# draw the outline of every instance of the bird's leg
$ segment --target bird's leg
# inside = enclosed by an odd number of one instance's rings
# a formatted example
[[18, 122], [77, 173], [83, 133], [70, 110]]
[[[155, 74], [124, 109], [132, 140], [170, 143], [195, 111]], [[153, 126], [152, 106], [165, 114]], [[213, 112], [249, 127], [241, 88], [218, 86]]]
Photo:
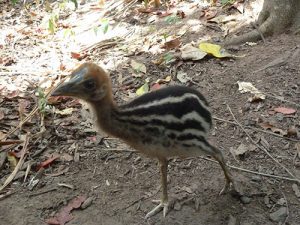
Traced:
[[160, 200], [158, 205], [148, 213], [147, 214], [145, 218], [148, 218], [156, 214], [162, 210], [163, 210], [163, 214], [164, 218], [167, 214], [168, 212], [168, 202], [167, 183], [167, 171], [168, 163], [167, 159], [163, 158], [162, 158], [160, 159], [159, 160], [161, 177], [162, 193], [162, 195], [161, 200]]
[[215, 152], [216, 153], [212, 155], [214, 159], [216, 159], [220, 165], [223, 170], [225, 176], [225, 180], [226, 182], [224, 188], [221, 190], [220, 195], [225, 193], [231, 188], [233, 188], [235, 191], [234, 181], [230, 172], [225, 162], [224, 158], [222, 154], [219, 149], [214, 148]]

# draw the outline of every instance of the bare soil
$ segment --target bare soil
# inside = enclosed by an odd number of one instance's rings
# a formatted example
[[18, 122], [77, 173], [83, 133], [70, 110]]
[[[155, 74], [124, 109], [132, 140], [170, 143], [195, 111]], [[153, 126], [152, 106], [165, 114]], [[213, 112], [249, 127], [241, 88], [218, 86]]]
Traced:
[[[160, 176], [156, 161], [133, 151], [119, 140], [94, 132], [89, 120], [85, 120], [86, 109], [76, 101], [68, 99], [63, 101], [55, 104], [56, 108], [62, 109], [70, 107], [74, 108], [73, 114], [64, 116], [49, 112], [45, 118], [46, 132], [40, 137], [29, 142], [29, 153], [26, 159], [36, 165], [56, 153], [61, 157], [46, 167], [38, 184], [31, 190], [27, 189], [30, 179], [38, 173], [33, 168], [24, 184], [22, 178], [16, 180], [4, 191], [12, 191], [10, 195], [0, 198], [0, 225], [22, 225], [43, 224], [77, 196], [92, 197], [92, 203], [86, 209], [73, 209], [72, 214], [73, 218], [67, 225], [83, 224], [88, 225], [150, 224], [219, 225], [264, 225], [279, 224], [270, 218], [270, 214], [282, 208], [287, 209], [281, 224], [300, 225], [300, 197], [296, 195], [295, 188], [300, 186], [297, 182], [263, 176], [232, 169], [237, 185], [247, 198], [242, 201], [229, 194], [218, 196], [224, 184], [224, 175], [219, 165], [199, 158], [179, 159], [170, 159], [168, 174], [169, 178], [168, 191], [171, 201], [175, 202], [172, 209], [164, 219], [161, 212], [146, 220], [144, 215], [154, 207], [152, 200], [160, 199]], [[250, 136], [254, 139], [253, 143], [238, 125], [218, 120], [214, 120], [214, 126], [210, 139], [214, 144], [222, 149], [228, 164], [254, 171], [279, 176], [290, 177], [288, 173], [255, 145], [264, 146], [279, 162], [290, 170], [299, 180], [300, 176], [299, 130], [300, 70], [300, 55], [288, 58], [285, 62], [265, 68], [269, 63], [294, 53], [299, 49], [299, 36], [287, 33], [276, 37], [268, 38], [265, 43], [259, 42], [255, 46], [245, 45], [231, 49], [234, 54], [245, 56], [240, 58], [222, 59], [207, 57], [200, 61], [177, 61], [162, 67], [152, 63], [158, 56], [144, 52], [135, 55], [125, 56], [126, 60], [134, 59], [144, 63], [147, 68], [147, 75], [152, 81], [172, 75], [171, 84], [180, 84], [173, 72], [179, 70], [185, 71], [192, 81], [185, 84], [196, 88], [205, 95], [210, 104], [212, 113], [215, 117], [234, 122], [233, 118], [228, 109], [228, 105], [239, 123], [243, 125]], [[121, 64], [110, 70], [116, 101], [120, 103], [128, 101], [145, 79], [132, 78], [128, 68]], [[18, 115], [19, 100], [23, 97], [8, 98], [1, 95], [0, 108], [4, 113], [4, 118], [0, 120], [0, 129], [5, 135], [11, 127], [16, 126], [20, 119]], [[242, 93], [238, 90], [237, 81], [251, 82], [258, 90], [268, 94], [265, 100], [249, 103], [250, 93]], [[292, 128], [289, 138], [273, 136], [271, 129], [266, 133], [259, 131], [261, 122], [270, 122], [282, 132]], [[34, 116], [31, 121], [23, 126], [23, 131], [9, 138], [16, 139], [28, 131], [34, 134], [39, 130], [39, 116]], [[216, 31], [207, 27], [197, 33], [185, 34], [181, 39], [182, 43], [188, 43], [202, 35], [217, 36]], [[107, 55], [93, 50], [87, 59], [108, 64]], [[28, 113], [36, 101], [31, 86], [23, 92], [31, 104], [28, 108]], [[281, 106], [296, 109], [296, 113], [289, 115], [274, 112], [273, 108]], [[11, 172], [10, 164], [6, 162], [0, 172], [1, 184]], [[241, 156], [234, 156], [230, 151], [238, 148], [242, 144], [246, 145], [247, 152]], [[25, 68], [21, 58], [8, 66], [19, 65], [25, 69], [30, 68], [30, 61]], [[23, 42], [23, 51], [28, 51], [34, 47], [33, 43]], [[129, 80], [129, 85], [124, 83], [120, 76]], [[21, 146], [16, 146], [12, 151], [19, 151]], [[198, 18], [195, 13], [186, 17]], [[15, 49], [21, 48], [20, 44], [16, 44]], [[18, 12], [13, 18], [20, 18]], [[39, 155], [33, 154], [42, 149]], [[133, 18], [131, 14], [124, 19]], [[123, 54], [115, 58], [124, 58]], [[170, 29], [177, 29], [176, 24]]]

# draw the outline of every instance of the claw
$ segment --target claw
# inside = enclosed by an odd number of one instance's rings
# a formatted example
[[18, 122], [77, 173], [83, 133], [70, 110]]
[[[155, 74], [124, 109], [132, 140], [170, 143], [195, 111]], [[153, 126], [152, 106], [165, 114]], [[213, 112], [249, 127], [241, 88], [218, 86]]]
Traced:
[[226, 182], [225, 186], [223, 187], [219, 194], [220, 195], [226, 194], [227, 193], [231, 190], [235, 190], [235, 186], [233, 182], [232, 181], [230, 182]]
[[168, 212], [168, 208], [169, 204], [167, 203], [166, 203], [159, 201], [159, 204], [155, 207], [148, 213], [146, 214], [145, 219], [147, 219], [155, 215], [161, 211], [163, 210], [163, 215], [165, 218]]

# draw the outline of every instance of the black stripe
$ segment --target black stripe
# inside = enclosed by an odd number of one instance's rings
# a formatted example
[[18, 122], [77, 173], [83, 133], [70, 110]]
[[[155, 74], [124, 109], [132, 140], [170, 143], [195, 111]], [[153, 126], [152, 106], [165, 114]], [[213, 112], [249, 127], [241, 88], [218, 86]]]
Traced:
[[178, 131], [178, 132], [183, 131], [186, 129], [194, 129], [202, 131], [205, 133], [206, 132], [200, 122], [192, 119], [191, 120], [187, 120], [183, 123], [179, 122], [177, 123], [173, 122], [169, 122], [156, 119], [153, 119], [149, 121], [140, 121], [132, 119], [126, 119], [128, 118], [123, 119], [121, 116], [117, 116], [115, 117], [118, 121], [127, 123], [138, 126], [142, 126], [146, 129], [152, 127], [150, 128], [156, 127], [158, 128], [157, 132], [161, 130], [162, 129], [158, 129], [161, 128], [169, 130], [173, 130]]
[[207, 107], [208, 103], [202, 94], [198, 91], [194, 89], [188, 87], [180, 86], [171, 86], [169, 87], [164, 88], [148, 93], [147, 93], [139, 97], [127, 104], [122, 106], [122, 107], [127, 108], [135, 107], [141, 105], [157, 100], [166, 99], [164, 98], [171, 97], [178, 97], [182, 96], [187, 93], [195, 94]]
[[131, 111], [122, 111], [122, 108], [119, 112], [120, 116], [133, 116], [146, 117], [150, 115], [167, 115], [169, 114], [175, 116], [176, 118], [180, 118], [188, 113], [195, 111], [201, 117], [210, 125], [212, 124], [211, 113], [207, 110], [201, 105], [196, 97], [188, 97], [190, 98], [185, 98], [183, 101], [174, 103], [167, 103], [160, 105], [154, 105], [147, 108], [140, 108], [134, 109]]
[[188, 141], [194, 139], [196, 139], [201, 142], [206, 146], [209, 147], [211, 146], [203, 136], [197, 136], [193, 134], [189, 133], [187, 134], [183, 134], [178, 136], [177, 139], [177, 140], [182, 141]]

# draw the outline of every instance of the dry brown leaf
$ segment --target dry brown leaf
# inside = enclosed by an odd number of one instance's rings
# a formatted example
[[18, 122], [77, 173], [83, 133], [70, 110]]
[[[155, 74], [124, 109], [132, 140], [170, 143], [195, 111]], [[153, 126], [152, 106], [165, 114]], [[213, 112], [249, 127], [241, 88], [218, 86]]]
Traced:
[[177, 48], [180, 46], [181, 42], [179, 38], [177, 38], [170, 41], [167, 41], [164, 45], [163, 47], [167, 50], [169, 50]]
[[47, 167], [53, 162], [61, 156], [57, 155], [54, 155], [56, 156], [53, 156], [44, 161], [38, 165], [37, 166], [37, 170], [40, 170], [43, 166], [43, 168]]
[[259, 124], [262, 128], [266, 130], [270, 129], [273, 132], [279, 134], [283, 136], [287, 135], [288, 132], [279, 128], [275, 127], [275, 126], [268, 122], [262, 122], [264, 123], [259, 123]]
[[86, 197], [84, 196], [78, 196], [70, 201], [65, 207], [61, 208], [57, 214], [53, 217], [46, 220], [46, 223], [53, 225], [63, 225], [72, 220], [73, 218], [72, 214], [71, 216], [71, 211], [80, 207], [82, 203], [86, 200]]
[[246, 152], [251, 151], [252, 151], [252, 148], [254, 147], [250, 146], [246, 146], [246, 145], [242, 143], [237, 147], [239, 148], [230, 148], [230, 152], [235, 156], [241, 156], [245, 154]]
[[293, 114], [297, 111], [295, 109], [291, 108], [282, 107], [281, 107], [274, 108], [274, 111], [277, 112], [287, 115]]
[[159, 83], [155, 83], [155, 84], [151, 86], [150, 90], [152, 91], [157, 90], [161, 88], [161, 85]]
[[182, 60], [183, 59], [190, 60], [188, 59], [195, 60], [199, 60], [204, 58], [207, 54], [207, 53], [202, 51], [198, 48], [194, 47], [192, 43], [189, 43], [180, 48]]

